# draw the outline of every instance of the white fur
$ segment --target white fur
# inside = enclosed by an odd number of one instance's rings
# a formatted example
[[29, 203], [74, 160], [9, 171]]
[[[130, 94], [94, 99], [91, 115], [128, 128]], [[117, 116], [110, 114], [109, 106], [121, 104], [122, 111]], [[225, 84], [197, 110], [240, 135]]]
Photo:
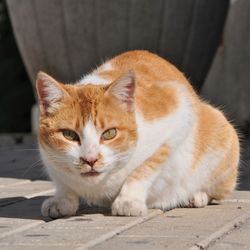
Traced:
[[129, 73], [121, 77], [115, 85], [116, 86], [112, 86], [111, 90], [113, 95], [117, 97], [116, 98], [123, 102], [132, 101], [133, 99], [133, 91], [131, 91], [131, 88], [134, 88], [134, 81], [135, 81], [133, 72], [132, 74], [130, 71]]
[[91, 73], [85, 76], [81, 79], [76, 84], [89, 84], [98, 85], [109, 84], [112, 82], [108, 79], [106, 79], [99, 76], [98, 73], [102, 71], [107, 71], [112, 70], [113, 67], [112, 67], [111, 63], [105, 63]]
[[206, 206], [208, 203], [208, 195], [204, 192], [199, 192], [195, 193], [192, 200], [190, 201], [192, 206], [197, 208]]
[[113, 67], [111, 63], [107, 62], [103, 64], [96, 70], [101, 71], [109, 71], [113, 69]]
[[83, 137], [81, 149], [81, 156], [88, 161], [93, 161], [91, 160], [97, 159], [100, 152], [100, 146], [99, 141], [100, 135], [98, 135], [95, 127], [92, 121], [90, 120], [86, 122], [83, 132]]
[[42, 111], [44, 111], [45, 105], [49, 112], [54, 110], [59, 107], [57, 101], [63, 98], [64, 93], [63, 92], [53, 81], [49, 76], [43, 73], [39, 73], [39, 81], [41, 85], [41, 86], [37, 89], [42, 90], [43, 93], [41, 94], [45, 96], [41, 97], [39, 92], [38, 90], [38, 94], [41, 100], [40, 105], [41, 112]]
[[46, 102], [50, 103], [54, 100], [58, 100], [63, 97], [63, 93], [62, 90], [55, 86], [55, 85], [48, 82], [46, 82], [45, 81], [44, 86], [45, 84], [44, 89], [47, 94], [48, 95], [44, 98]]
[[110, 82], [106, 79], [102, 78], [96, 73], [92, 73], [92, 74], [87, 75], [76, 84], [87, 84], [100, 85], [107, 84]]
[[[149, 122], [145, 120], [142, 114], [136, 109], [136, 119], [138, 134], [138, 140], [135, 148], [131, 148], [130, 151], [121, 153], [113, 150], [104, 145], [99, 145], [100, 134], [95, 128], [93, 122], [88, 121], [81, 136], [84, 140], [83, 145], [70, 145], [66, 156], [57, 156], [62, 161], [66, 162], [66, 167], [71, 171], [66, 171], [61, 166], [59, 162], [55, 163], [55, 153], [41, 148], [41, 154], [44, 162], [48, 167], [48, 171], [57, 186], [57, 193], [54, 198], [61, 197], [70, 200], [82, 197], [89, 203], [101, 205], [112, 205], [112, 213], [122, 215], [143, 215], [147, 212], [147, 207], [167, 209], [180, 205], [187, 205], [192, 198], [194, 198], [196, 206], [202, 206], [207, 202], [204, 196], [198, 193], [209, 191], [206, 182], [211, 171], [220, 161], [224, 156], [224, 152], [217, 152], [212, 149], [207, 153], [199, 163], [197, 167], [197, 171], [192, 172], [192, 168], [193, 156], [195, 148], [196, 114], [192, 102], [192, 98], [186, 86], [176, 82], [163, 83], [166, 88], [172, 88], [176, 93], [178, 97], [178, 107], [171, 113], [160, 119]], [[126, 179], [130, 173], [147, 159], [155, 153], [163, 144], [167, 144], [171, 150], [170, 155], [162, 165], [148, 178], [143, 179], [139, 182], [133, 182], [127, 183]], [[89, 155], [96, 156], [97, 153], [102, 153], [106, 167], [103, 168], [103, 173], [99, 176], [92, 178], [82, 178], [79, 174], [79, 170], [69, 163], [77, 161], [80, 156], [88, 157]], [[99, 84], [107, 83], [107, 80], [101, 79], [97, 74], [98, 69], [94, 74], [90, 74], [81, 80], [80, 84]], [[54, 207], [56, 200], [45, 204], [43, 214], [51, 216], [48, 212], [50, 205]], [[104, 65], [103, 68], [109, 68], [110, 64]], [[61, 206], [61, 201], [57, 201], [57, 206]], [[68, 209], [70, 215], [73, 209]], [[56, 212], [54, 212], [51, 217], [55, 216]]]
[[[121, 192], [131, 197], [132, 200], [135, 195], [141, 199], [143, 196], [144, 202], [147, 202], [148, 207], [159, 207], [165, 209], [175, 206], [181, 202], [187, 201], [192, 191], [181, 186], [181, 182], [180, 180], [190, 168], [193, 159], [194, 139], [194, 126], [196, 119], [194, 111], [190, 101], [188, 93], [184, 86], [181, 85], [177, 82], [165, 83], [166, 88], [175, 88], [179, 98], [179, 107], [172, 113], [165, 117], [149, 123], [144, 120], [142, 115], [138, 111], [136, 117], [138, 128], [138, 132], [139, 136], [136, 150], [131, 160], [127, 165], [137, 166], [144, 162], [151, 155], [162, 145], [166, 143], [169, 145], [172, 150], [171, 155], [159, 171], [154, 173], [149, 179], [139, 182], [135, 188], [133, 184], [129, 187], [124, 184]], [[114, 214], [119, 214], [119, 207], [117, 211], [113, 206]], [[174, 179], [177, 185], [171, 185]], [[176, 197], [175, 192], [177, 192], [179, 197]]]
[[54, 196], [56, 197], [51, 197], [45, 201], [42, 205], [41, 211], [43, 216], [46, 217], [57, 218], [66, 216], [73, 215], [75, 214], [77, 210], [79, 205], [79, 201], [76, 199], [71, 199], [62, 197], [58, 197]]

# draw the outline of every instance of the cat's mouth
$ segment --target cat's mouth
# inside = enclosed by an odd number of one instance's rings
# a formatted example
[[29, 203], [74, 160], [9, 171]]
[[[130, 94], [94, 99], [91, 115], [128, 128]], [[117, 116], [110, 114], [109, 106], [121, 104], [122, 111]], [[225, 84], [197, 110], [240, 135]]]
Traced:
[[100, 175], [101, 173], [102, 172], [98, 172], [94, 170], [91, 170], [91, 171], [83, 173], [81, 173], [81, 176], [86, 177], [95, 177]]

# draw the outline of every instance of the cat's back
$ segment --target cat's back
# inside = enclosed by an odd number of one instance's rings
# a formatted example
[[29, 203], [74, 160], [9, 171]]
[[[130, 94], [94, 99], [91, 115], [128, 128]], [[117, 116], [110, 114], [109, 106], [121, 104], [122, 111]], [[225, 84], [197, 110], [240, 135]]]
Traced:
[[136, 50], [123, 53], [107, 61], [90, 74], [84, 77], [80, 82], [82, 84], [91, 84], [96, 85], [109, 84], [128, 72], [134, 72], [136, 81], [135, 99], [137, 108], [146, 120], [154, 120], [166, 116], [177, 108], [180, 100], [184, 95], [192, 102], [198, 99], [193, 89], [183, 74], [173, 65], [166, 60], [150, 52], [142, 50]]
[[184, 83], [188, 83], [188, 82], [184, 75], [173, 65], [166, 60], [148, 51], [144, 50], [135, 50], [133, 51], [125, 52], [105, 62], [99, 67], [95, 70], [89, 74], [83, 77], [78, 83], [83, 84], [94, 84], [92, 85], [108, 84], [114, 81], [120, 76], [129, 72], [129, 71], [133, 71], [136, 76], [137, 84], [140, 86], [150, 81], [152, 85], [152, 83], [157, 86], [157, 82], [165, 81], [176, 81]]
[[111, 65], [117, 70], [122, 72], [126, 72], [132, 70], [133, 70], [138, 78], [141, 79], [141, 78], [156, 81], [181, 81], [185, 83], [186, 79], [180, 71], [174, 66], [166, 60], [148, 51], [142, 50], [136, 50], [127, 52], [126, 52], [110, 60]]

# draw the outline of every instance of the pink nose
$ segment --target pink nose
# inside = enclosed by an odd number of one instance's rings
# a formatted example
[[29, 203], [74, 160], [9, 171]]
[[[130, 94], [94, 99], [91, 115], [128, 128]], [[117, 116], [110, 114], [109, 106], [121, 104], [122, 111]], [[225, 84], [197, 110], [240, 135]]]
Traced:
[[87, 164], [92, 167], [93, 167], [95, 163], [98, 159], [96, 158], [87, 159], [82, 157], [80, 157], [80, 159], [83, 163]]

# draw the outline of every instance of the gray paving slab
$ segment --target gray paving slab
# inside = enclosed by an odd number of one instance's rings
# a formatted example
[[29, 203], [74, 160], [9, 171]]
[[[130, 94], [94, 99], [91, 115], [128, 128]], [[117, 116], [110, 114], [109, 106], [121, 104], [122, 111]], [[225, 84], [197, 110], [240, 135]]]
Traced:
[[248, 191], [234, 191], [230, 196], [225, 199], [225, 201], [234, 202], [239, 202], [237, 201], [246, 202], [250, 202], [250, 192]]
[[88, 214], [89, 210], [85, 211], [85, 210], [82, 211], [83, 215], [76, 216], [71, 218], [55, 220], [48, 223], [44, 223], [36, 226], [36, 227], [21, 232], [2, 239], [0, 243], [0, 249], [19, 249], [19, 247], [27, 246], [42, 247], [49, 249], [61, 249], [62, 245], [71, 249], [83, 248], [100, 243], [108, 238], [121, 232], [154, 216], [162, 212], [156, 210], [151, 212], [148, 216], [143, 218], [127, 217], [112, 217], [108, 211], [103, 213], [103, 210], [99, 211], [91, 208], [91, 214]]
[[26, 179], [30, 179], [35, 180], [39, 179], [42, 180], [46, 180], [47, 176], [44, 170], [42, 163], [40, 159], [38, 149], [30, 149], [25, 146], [12, 146], [10, 147], [5, 147], [4, 149], [0, 149], [0, 176], [7, 178]]
[[22, 134], [6, 135], [8, 134], [0, 135], [0, 177], [9, 178], [21, 179], [42, 180], [48, 180], [47, 175], [40, 159], [38, 147], [36, 137], [33, 135], [28, 134], [20, 135]]
[[49, 181], [41, 181], [37, 180], [39, 181], [35, 181], [19, 182], [18, 184], [9, 186], [1, 187], [0, 190], [0, 205], [1, 203], [1, 199], [5, 198], [14, 197], [22, 197], [29, 198], [40, 195], [41, 194], [45, 194], [53, 192], [54, 189], [52, 183]]
[[26, 199], [24, 200], [4, 207], [0, 207], [0, 243], [2, 238], [15, 234], [23, 230], [27, 230], [28, 228], [33, 227], [41, 223], [44, 223], [44, 218], [42, 218], [40, 211], [41, 204], [45, 197], [34, 197], [36, 198]]
[[24, 179], [22, 180], [14, 178], [1, 178], [0, 188], [3, 188], [9, 186], [15, 186], [21, 184], [27, 183], [31, 181], [28, 179]]
[[124, 232], [116, 237], [97, 246], [92, 249], [115, 249], [118, 245], [120, 250], [127, 249], [171, 249], [188, 249], [219, 229], [232, 220], [244, 214], [249, 213], [250, 218], [250, 204], [246, 203], [224, 203], [220, 205], [213, 205], [198, 209], [175, 209], [144, 223]]
[[225, 236], [223, 239], [215, 243], [216, 244], [209, 249], [214, 250], [249, 250], [250, 248], [250, 220], [248, 220], [246, 224], [245, 224], [237, 230], [234, 231]]

